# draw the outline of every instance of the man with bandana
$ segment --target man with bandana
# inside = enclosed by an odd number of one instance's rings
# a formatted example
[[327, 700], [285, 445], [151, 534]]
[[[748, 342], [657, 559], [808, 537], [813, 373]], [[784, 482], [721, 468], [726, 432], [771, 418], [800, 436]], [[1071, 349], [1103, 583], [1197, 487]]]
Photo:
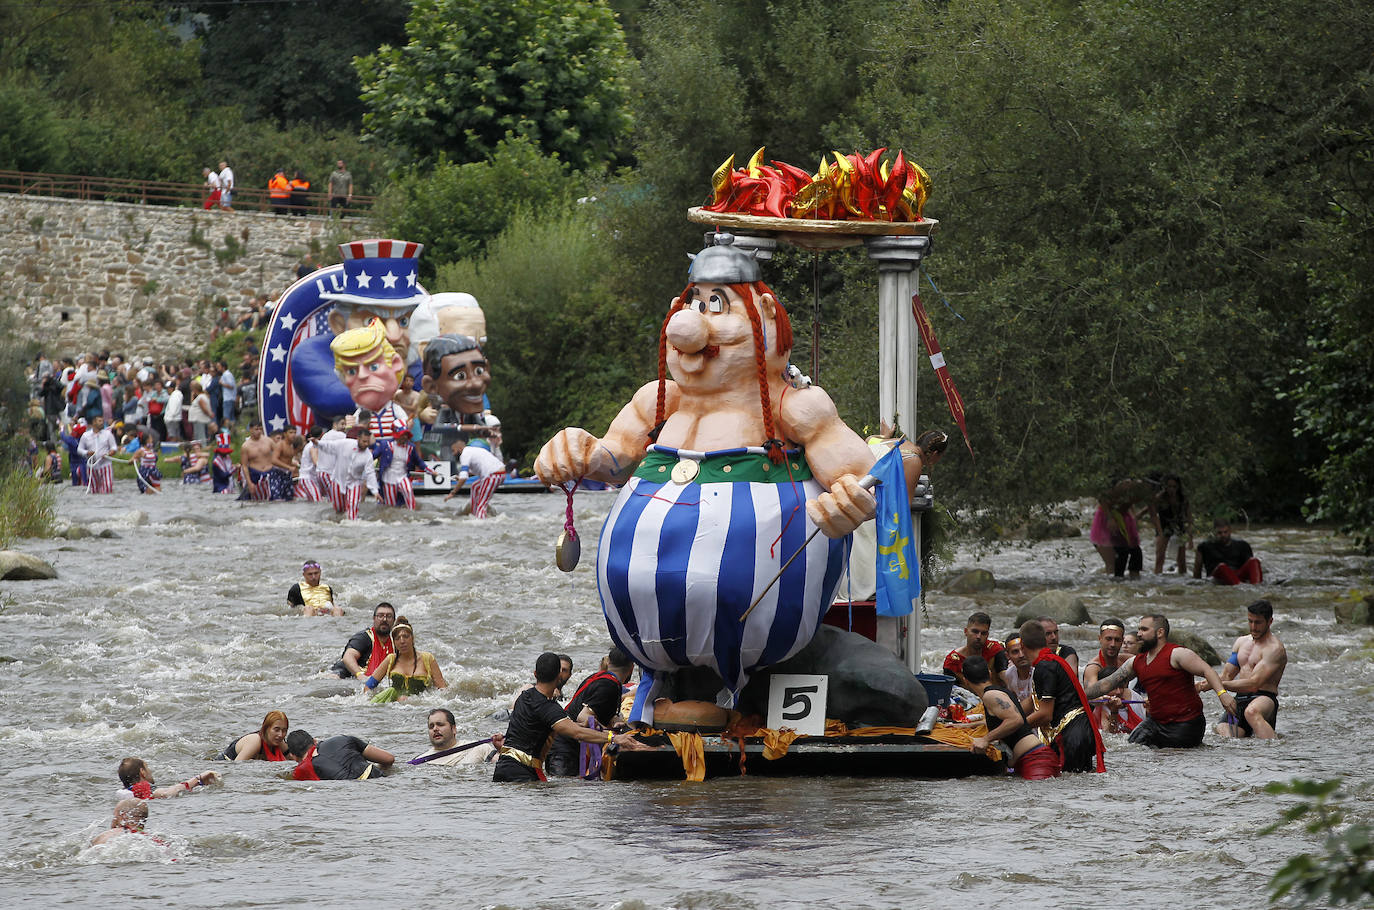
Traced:
[[302, 566], [302, 581], [295, 584], [288, 590], [287, 599], [289, 605], [301, 608], [303, 615], [308, 616], [324, 615], [343, 616], [343, 609], [334, 602], [334, 594], [330, 585], [322, 583], [321, 578], [322, 571], [319, 563], [310, 559]]

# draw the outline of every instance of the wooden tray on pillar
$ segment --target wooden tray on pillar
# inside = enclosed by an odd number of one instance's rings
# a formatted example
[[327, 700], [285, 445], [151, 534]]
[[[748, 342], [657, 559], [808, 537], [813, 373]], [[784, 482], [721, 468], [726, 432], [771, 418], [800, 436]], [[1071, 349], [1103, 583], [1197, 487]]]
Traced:
[[859, 244], [869, 237], [880, 236], [929, 236], [937, 229], [939, 222], [933, 219], [924, 219], [919, 222], [894, 222], [863, 220], [827, 220], [792, 218], [780, 218], [733, 213], [710, 212], [699, 206], [688, 209], [687, 218], [691, 222], [715, 226], [721, 229], [735, 229], [756, 234], [770, 234], [796, 246], [816, 252]]

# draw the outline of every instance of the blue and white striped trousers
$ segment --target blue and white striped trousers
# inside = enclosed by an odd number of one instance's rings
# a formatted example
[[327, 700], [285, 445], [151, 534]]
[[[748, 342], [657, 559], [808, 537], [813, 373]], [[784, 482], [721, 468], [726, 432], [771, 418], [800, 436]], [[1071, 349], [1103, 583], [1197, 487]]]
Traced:
[[716, 702], [732, 708], [752, 672], [785, 660], [812, 640], [831, 601], [842, 567], [846, 539], [832, 540], [820, 534], [796, 558], [744, 622], [739, 618], [815, 528], [805, 513], [805, 502], [823, 492], [815, 480], [777, 483], [723, 482], [659, 483], [634, 476], [622, 490], [603, 528], [598, 549], [598, 590], [613, 641], [642, 667], [649, 685], [641, 684], [631, 719], [652, 723], [655, 672], [694, 666], [711, 667], [725, 682]]

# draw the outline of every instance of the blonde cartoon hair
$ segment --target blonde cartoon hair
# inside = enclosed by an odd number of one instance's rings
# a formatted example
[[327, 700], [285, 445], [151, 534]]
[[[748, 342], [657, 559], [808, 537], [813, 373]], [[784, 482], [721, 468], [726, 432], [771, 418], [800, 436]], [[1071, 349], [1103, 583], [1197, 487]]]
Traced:
[[[351, 367], [361, 368], [365, 364], [380, 359], [389, 364], [399, 356], [387, 339], [382, 322], [374, 318], [364, 327], [347, 330], [336, 336], [330, 344], [334, 357], [336, 373], [344, 380], [346, 370]], [[398, 385], [405, 373], [404, 363], [395, 371]]]

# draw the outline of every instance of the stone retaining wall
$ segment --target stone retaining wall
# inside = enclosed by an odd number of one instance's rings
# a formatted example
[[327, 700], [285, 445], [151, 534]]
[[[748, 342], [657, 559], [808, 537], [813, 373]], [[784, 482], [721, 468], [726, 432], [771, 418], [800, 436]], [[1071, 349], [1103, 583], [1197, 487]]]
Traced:
[[255, 294], [275, 298], [295, 280], [295, 268], [305, 252], [329, 250], [339, 242], [371, 236], [367, 221], [283, 216], [251, 212], [208, 212], [197, 209], [0, 194], [0, 308], [16, 315], [20, 333], [39, 341], [48, 356], [74, 356], [84, 351], [106, 349], [131, 357], [152, 356], [159, 359], [195, 354], [204, 348], [220, 306], [237, 315]]

